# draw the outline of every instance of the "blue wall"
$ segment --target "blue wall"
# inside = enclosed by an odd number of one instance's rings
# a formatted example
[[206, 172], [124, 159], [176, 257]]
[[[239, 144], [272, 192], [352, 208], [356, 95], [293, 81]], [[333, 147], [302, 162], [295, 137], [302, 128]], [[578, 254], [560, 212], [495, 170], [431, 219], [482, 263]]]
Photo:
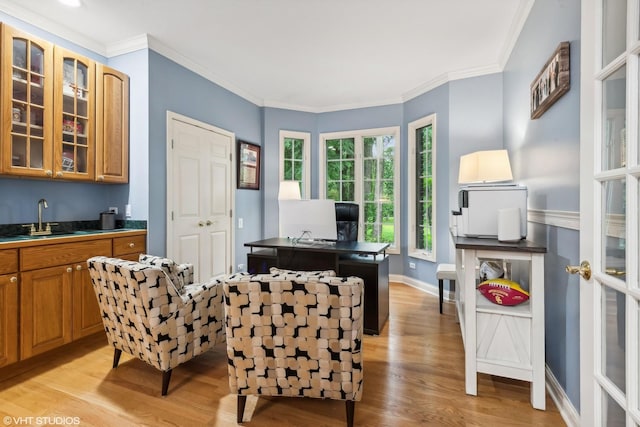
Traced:
[[[529, 192], [529, 208], [579, 212], [579, 171], [580, 141], [579, 137], [580, 33], [580, 0], [537, 0], [534, 5], [503, 72], [504, 88], [504, 132], [505, 146], [510, 152], [514, 177], [517, 182], [527, 185]], [[579, 409], [580, 363], [579, 338], [579, 286], [577, 278], [566, 274], [563, 267], [579, 264], [579, 231], [539, 224], [531, 224], [528, 237], [547, 246], [548, 250], [545, 261], [546, 362], [575, 407]], [[537, 120], [531, 120], [529, 110], [529, 86], [561, 41], [571, 41], [571, 89]]]
[[[154, 183], [149, 192], [149, 253], [166, 254], [165, 242], [166, 238], [166, 111], [172, 111], [235, 133], [236, 138], [245, 141], [262, 144], [263, 137], [262, 133], [263, 119], [261, 109], [248, 101], [211, 82], [151, 50], [149, 56], [149, 182]], [[244, 218], [244, 229], [236, 229], [236, 263], [244, 262], [244, 249], [242, 245], [245, 241], [258, 239], [262, 234], [262, 225], [260, 219], [262, 208], [262, 191], [248, 190], [236, 190], [235, 201], [235, 218]]]

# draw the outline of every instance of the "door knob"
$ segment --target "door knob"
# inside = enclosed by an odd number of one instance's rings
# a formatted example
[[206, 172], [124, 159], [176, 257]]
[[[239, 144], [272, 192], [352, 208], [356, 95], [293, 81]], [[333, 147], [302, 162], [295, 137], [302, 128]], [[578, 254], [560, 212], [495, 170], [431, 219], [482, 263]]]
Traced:
[[575, 274], [577, 273], [581, 275], [585, 280], [589, 280], [591, 277], [591, 270], [590, 263], [587, 261], [582, 261], [580, 265], [581, 266], [566, 266], [566, 271], [571, 274]]
[[207, 219], [206, 225], [209, 226], [212, 224], [212, 221], [208, 220]]
[[198, 224], [199, 227], [203, 227], [204, 226], [204, 222], [203, 221], [199, 221]]

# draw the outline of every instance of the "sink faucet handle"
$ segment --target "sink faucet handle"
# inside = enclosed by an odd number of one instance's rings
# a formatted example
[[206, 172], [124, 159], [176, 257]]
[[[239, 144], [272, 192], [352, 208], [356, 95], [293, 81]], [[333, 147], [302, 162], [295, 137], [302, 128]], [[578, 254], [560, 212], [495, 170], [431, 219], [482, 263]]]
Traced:
[[30, 233], [32, 233], [36, 231], [35, 225], [32, 223], [33, 224], [22, 225], [22, 227], [28, 228], [30, 229]]

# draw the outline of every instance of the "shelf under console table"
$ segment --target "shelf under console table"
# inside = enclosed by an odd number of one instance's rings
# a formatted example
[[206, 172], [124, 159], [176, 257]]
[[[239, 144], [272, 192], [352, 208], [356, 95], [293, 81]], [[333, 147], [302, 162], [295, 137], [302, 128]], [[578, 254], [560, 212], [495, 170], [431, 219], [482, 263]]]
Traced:
[[[528, 240], [522, 240], [513, 243], [501, 242], [495, 239], [460, 237], [452, 236], [456, 251], [456, 268], [460, 292], [456, 292], [456, 305], [465, 351], [465, 386], [467, 394], [477, 395], [477, 373], [484, 373], [531, 382], [531, 403], [534, 408], [544, 410], [546, 405], [545, 388], [544, 260], [546, 248]], [[506, 306], [495, 304], [486, 299], [476, 288], [479, 282], [478, 266], [485, 261], [492, 261], [502, 264], [506, 277], [518, 283], [530, 293], [530, 300], [515, 306]]]
[[389, 313], [389, 261], [386, 251], [389, 245], [385, 243], [353, 242], [337, 242], [333, 243], [313, 242], [298, 242], [294, 239], [282, 238], [272, 238], [244, 244], [251, 249], [247, 257], [248, 272], [253, 274], [268, 273], [270, 267], [307, 271], [312, 270], [334, 270], [338, 276], [356, 276], [363, 279], [365, 288], [364, 297], [364, 333], [379, 335], [387, 320]]

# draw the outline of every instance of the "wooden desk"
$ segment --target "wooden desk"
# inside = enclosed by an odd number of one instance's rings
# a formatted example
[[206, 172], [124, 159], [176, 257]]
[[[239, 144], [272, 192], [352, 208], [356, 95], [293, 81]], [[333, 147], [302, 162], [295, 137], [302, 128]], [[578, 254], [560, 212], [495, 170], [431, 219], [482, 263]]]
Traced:
[[[456, 292], [456, 306], [465, 349], [465, 377], [467, 394], [477, 395], [477, 373], [484, 373], [531, 382], [531, 404], [536, 409], [545, 409], [545, 338], [544, 305], [544, 256], [546, 248], [526, 240], [513, 243], [500, 242], [495, 239], [452, 237], [456, 250], [456, 268], [460, 292]], [[530, 300], [517, 306], [500, 306], [489, 301], [476, 290], [478, 282], [477, 267], [484, 261], [495, 261], [502, 265], [507, 277], [517, 282], [530, 293]]]
[[294, 270], [334, 270], [338, 276], [356, 276], [363, 279], [365, 288], [364, 297], [364, 332], [368, 334], [379, 334], [388, 318], [389, 312], [389, 260], [385, 252], [389, 245], [377, 243], [359, 242], [338, 242], [334, 244], [320, 243], [300, 243], [288, 238], [271, 238], [244, 244], [252, 250], [247, 256], [248, 272], [253, 274], [262, 273], [268, 273], [270, 267], [275, 267]]

